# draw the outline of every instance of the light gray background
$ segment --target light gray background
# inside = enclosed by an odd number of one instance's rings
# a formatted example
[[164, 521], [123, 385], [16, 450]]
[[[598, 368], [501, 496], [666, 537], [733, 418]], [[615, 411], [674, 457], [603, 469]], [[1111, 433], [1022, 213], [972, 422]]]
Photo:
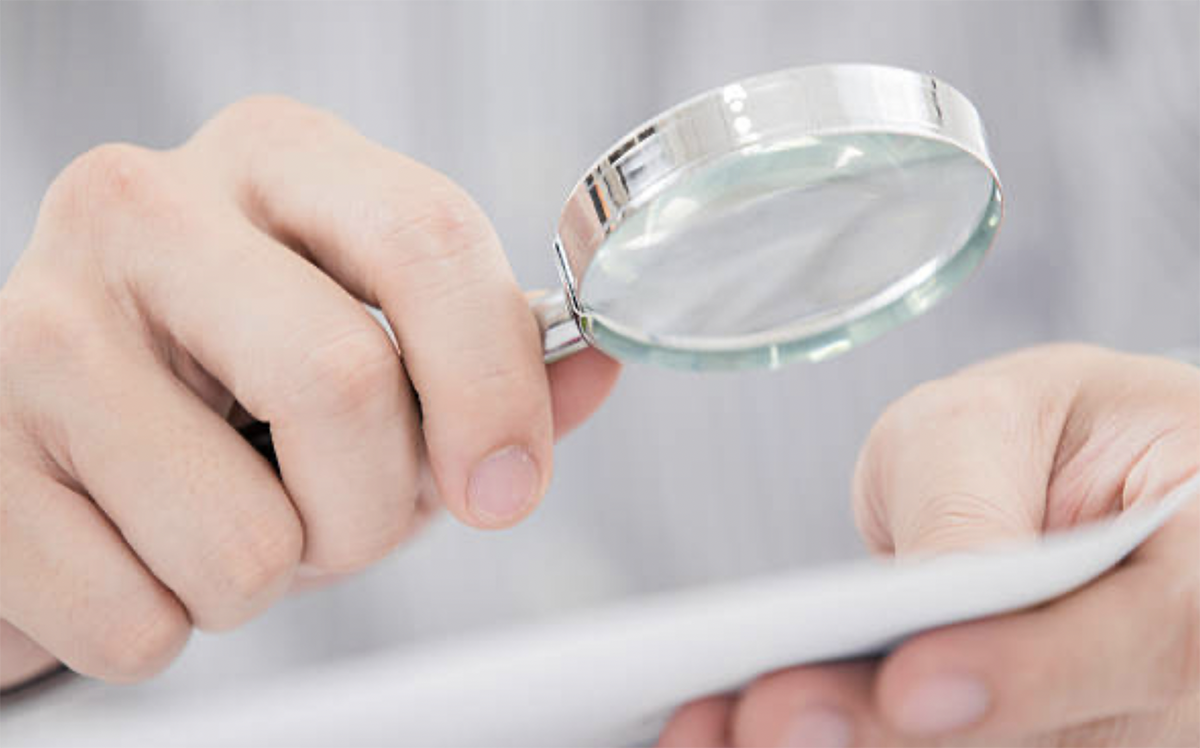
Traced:
[[279, 91], [337, 112], [370, 136], [446, 172], [473, 193], [497, 225], [519, 279], [530, 288], [556, 282], [549, 245], [560, 202], [591, 159], [639, 121], [684, 97], [745, 75], [794, 65], [839, 61], [879, 62], [933, 72], [967, 93], [983, 112], [1009, 204], [998, 245], [977, 278], [928, 316], [838, 360], [768, 373], [702, 376], [637, 367], [628, 369], [611, 400], [594, 420], [558, 448], [555, 485], [536, 517], [514, 532], [486, 535], [443, 520], [415, 544], [345, 585], [287, 601], [241, 632], [196, 638], [181, 662], [153, 688], [199, 686], [424, 637], [507, 624], [613, 598], [861, 555], [848, 508], [848, 482], [857, 447], [881, 409], [912, 386], [989, 355], [1044, 341], [1077, 339], [1148, 353], [1200, 343], [1200, 87], [1197, 3], [998, 2], [617, 4], [93, 3], [5, 3], [0, 11], [0, 236], [5, 274], [28, 239], [42, 191], [71, 157], [100, 142], [123, 139], [163, 148], [178, 143], [217, 109], [250, 92]]

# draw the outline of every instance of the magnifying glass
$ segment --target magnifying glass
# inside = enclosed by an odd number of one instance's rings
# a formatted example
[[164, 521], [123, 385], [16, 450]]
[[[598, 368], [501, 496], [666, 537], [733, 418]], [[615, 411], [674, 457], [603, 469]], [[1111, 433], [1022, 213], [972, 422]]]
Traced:
[[746, 79], [694, 97], [636, 128], [599, 159], [574, 188], [563, 211], [554, 245], [563, 291], [538, 295], [530, 302], [543, 330], [546, 362], [555, 361], [589, 344], [616, 358], [700, 370], [775, 367], [796, 359], [820, 360], [841, 353], [928, 309], [969, 274], [991, 245], [1002, 216], [1001, 186], [988, 154], [978, 112], [961, 93], [929, 75], [872, 65], [828, 65], [786, 70]]
[[[554, 244], [562, 291], [530, 293], [530, 305], [541, 326], [546, 362], [553, 362], [590, 345], [618, 359], [700, 370], [772, 368], [797, 359], [820, 360], [839, 354], [928, 309], [972, 272], [991, 245], [1003, 214], [1001, 191], [977, 111], [960, 92], [931, 76], [894, 68], [868, 65], [826, 65], [785, 70], [739, 81], [692, 98], [636, 128], [596, 162], [571, 192], [560, 219]], [[257, 423], [242, 433], [273, 462], [268, 427]]]

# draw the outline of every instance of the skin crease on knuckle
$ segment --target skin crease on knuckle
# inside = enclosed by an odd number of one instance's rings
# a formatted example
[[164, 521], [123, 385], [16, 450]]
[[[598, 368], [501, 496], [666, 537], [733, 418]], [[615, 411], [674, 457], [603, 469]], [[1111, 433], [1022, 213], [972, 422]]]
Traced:
[[[296, 356], [298, 363], [295, 370], [280, 372], [288, 381], [271, 383], [257, 391], [279, 393], [277, 400], [279, 412], [273, 412], [270, 402], [257, 406], [255, 415], [267, 421], [287, 421], [292, 413], [318, 411], [327, 415], [336, 415], [360, 413], [379, 404], [379, 393], [389, 388], [399, 389], [402, 381], [402, 369], [398, 355], [384, 331], [364, 314], [361, 322], [348, 328], [312, 335], [296, 335], [294, 345], [302, 349]], [[322, 341], [309, 345], [303, 343], [304, 339]]]
[[422, 179], [394, 187], [376, 204], [359, 208], [359, 225], [347, 228], [351, 240], [371, 249], [366, 253], [369, 275], [379, 280], [372, 294], [386, 304], [389, 289], [404, 289], [426, 303], [435, 299], [443, 306], [466, 302], [484, 284], [503, 282], [509, 284], [513, 293], [520, 296], [489, 220], [476, 203], [459, 187], [435, 172], [426, 169]]
[[[1038, 483], [1038, 475], [1051, 469], [1043, 446], [1052, 442], [1066, 417], [1065, 405], [1039, 407], [1039, 418], [1027, 419], [1029, 393], [1009, 377], [978, 371], [923, 383], [889, 406], [873, 426], [864, 444], [854, 472], [855, 516], [858, 529], [872, 548], [891, 553], [895, 537], [904, 534], [896, 527], [883, 486], [897, 472], [899, 459], [911, 460], [922, 450], [928, 450], [941, 431], [932, 424], [987, 423], [989, 435], [1011, 445], [1028, 444], [1029, 455], [1021, 461], [1027, 472], [1014, 478], [1014, 484]], [[909, 528], [924, 545], [936, 541], [928, 532], [953, 532], [956, 524], [947, 511], [960, 514], [971, 509], [971, 504], [986, 503], [991, 517], [1007, 516], [1014, 530], [1041, 521], [1024, 515], [1028, 508], [997, 503], [1000, 497], [954, 494], [926, 497], [918, 517], [939, 517], [938, 523], [927, 528]], [[1049, 403], [1051, 398], [1039, 398], [1040, 403]]]
[[435, 257], [469, 257], [472, 262], [479, 261], [480, 248], [499, 244], [489, 221], [482, 210], [466, 192], [446, 178], [437, 175], [432, 177], [432, 183], [425, 192], [418, 211], [403, 226], [393, 222], [383, 224], [384, 232], [380, 234], [380, 246], [389, 246], [390, 240], [403, 242], [407, 235], [416, 234], [425, 237], [425, 241], [415, 241], [417, 247], [433, 251]]
[[303, 550], [303, 534], [298, 521], [280, 520], [279, 515], [246, 523], [227, 541], [214, 550], [211, 557], [201, 562], [212, 597], [191, 611], [197, 628], [212, 631], [230, 630], [246, 622], [282, 592], [291, 581], [300, 561]]
[[152, 155], [149, 150], [128, 143], [108, 143], [96, 147], [75, 158], [52, 183], [44, 197], [42, 207], [44, 216], [55, 222], [72, 223], [77, 219], [89, 217], [97, 207], [140, 203], [148, 198]]
[[189, 202], [195, 198], [181, 183], [186, 181], [183, 175], [175, 172], [172, 152], [160, 152], [124, 143], [109, 143], [97, 147], [81, 155], [68, 165], [54, 181], [45, 196], [38, 226], [48, 224], [69, 231], [75, 239], [82, 237], [91, 241], [54, 243], [59, 248], [82, 246], [97, 248], [124, 260], [126, 245], [135, 246], [141, 243], [127, 241], [133, 237], [146, 239], [150, 229], [160, 236], [180, 235], [197, 226], [187, 223], [194, 212]]
[[[269, 176], [263, 169], [274, 161], [269, 154], [290, 151], [298, 154], [319, 153], [354, 131], [349, 124], [332, 113], [279, 94], [260, 94], [250, 96], [230, 104], [205, 123], [180, 150], [194, 169], [209, 172], [229, 187], [232, 201], [244, 215], [271, 234], [280, 234], [274, 228], [271, 213], [270, 186], [287, 176]], [[308, 257], [305, 247], [299, 242], [289, 242], [299, 254]], [[382, 157], [400, 156], [380, 148]]]
[[[378, 511], [372, 514], [373, 523], [354, 534], [352, 538], [336, 544], [327, 544], [308, 554], [305, 559], [306, 569], [309, 574], [319, 574], [333, 576], [343, 576], [361, 571], [384, 558], [417, 532], [424, 518], [418, 505], [418, 498], [396, 502], [385, 511]], [[414, 487], [410, 492], [417, 493]]]
[[[25, 456], [25, 463], [76, 490], [82, 490], [77, 481], [66, 408], [79, 383], [106, 371], [118, 349], [112, 344], [118, 328], [101, 305], [92, 302], [90, 290], [61, 279], [50, 278], [39, 262], [32, 262], [19, 268], [20, 278], [0, 291], [0, 363], [3, 367], [0, 414], [6, 436], [19, 435], [35, 449]], [[5, 449], [0, 461], [20, 459], [16, 453]], [[64, 296], [75, 299], [77, 303], [61, 303]]]
[[170, 663], [183, 647], [190, 635], [191, 625], [177, 602], [160, 588], [139, 593], [131, 600], [125, 600], [118, 609], [110, 611], [108, 616], [92, 616], [90, 625], [85, 628], [77, 663], [69, 662], [83, 673], [114, 682], [133, 682], [146, 679], [158, 673]]

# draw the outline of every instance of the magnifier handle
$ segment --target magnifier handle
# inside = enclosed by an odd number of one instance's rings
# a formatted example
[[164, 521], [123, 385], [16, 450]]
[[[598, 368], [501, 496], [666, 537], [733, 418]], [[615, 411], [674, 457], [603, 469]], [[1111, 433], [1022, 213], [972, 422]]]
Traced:
[[530, 308], [537, 320], [542, 334], [545, 363], [552, 363], [562, 359], [586, 347], [587, 343], [583, 337], [576, 320], [571, 313], [563, 289], [553, 291], [543, 290], [528, 292], [526, 295]]
[[261, 421], [253, 421], [237, 428], [238, 432], [247, 442], [253, 448], [269, 463], [276, 473], [281, 473], [274, 446], [269, 424]]
[[[539, 290], [526, 293], [530, 308], [537, 320], [542, 334], [545, 363], [554, 363], [588, 346], [567, 304], [564, 291], [560, 289], [555, 291]], [[243, 438], [279, 472], [279, 468], [269, 424], [256, 421], [237, 428]]]

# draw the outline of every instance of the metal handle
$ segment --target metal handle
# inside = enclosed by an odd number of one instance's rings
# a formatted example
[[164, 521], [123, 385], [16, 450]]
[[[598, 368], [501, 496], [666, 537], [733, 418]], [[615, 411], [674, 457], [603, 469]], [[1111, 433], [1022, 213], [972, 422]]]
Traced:
[[238, 428], [238, 432], [271, 466], [279, 475], [280, 469], [275, 450], [269, 424], [259, 421], [253, 421]]
[[587, 343], [574, 316], [571, 312], [563, 289], [552, 291], [540, 290], [527, 293], [526, 296], [531, 310], [537, 319], [542, 335], [545, 363], [551, 363], [560, 360], [586, 347]]

